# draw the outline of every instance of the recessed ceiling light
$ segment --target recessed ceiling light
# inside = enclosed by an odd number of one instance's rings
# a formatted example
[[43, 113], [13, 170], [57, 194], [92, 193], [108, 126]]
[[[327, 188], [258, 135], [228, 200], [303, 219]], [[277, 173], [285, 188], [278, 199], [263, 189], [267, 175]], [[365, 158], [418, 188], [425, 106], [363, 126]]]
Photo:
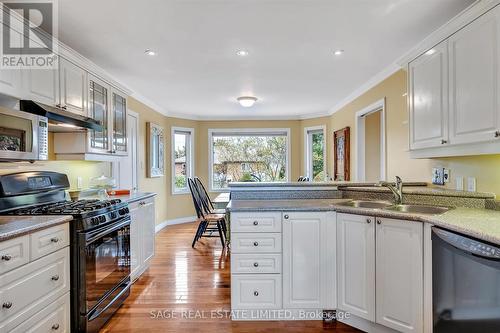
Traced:
[[149, 56], [154, 56], [158, 54], [154, 51], [155, 50], [150, 49], [146, 49], [145, 52], [145, 54]]
[[235, 53], [239, 56], [244, 57], [248, 55], [249, 53], [248, 51], [244, 50], [239, 50]]
[[344, 52], [344, 50], [336, 50], [335, 52], [334, 50], [334, 55], [339, 56], [343, 54]]
[[431, 49], [426, 52], [424, 53], [427, 55], [431, 55], [437, 52], [436, 51], [435, 49]]
[[257, 98], [252, 96], [244, 96], [237, 98], [237, 100], [242, 107], [252, 107], [257, 100]]

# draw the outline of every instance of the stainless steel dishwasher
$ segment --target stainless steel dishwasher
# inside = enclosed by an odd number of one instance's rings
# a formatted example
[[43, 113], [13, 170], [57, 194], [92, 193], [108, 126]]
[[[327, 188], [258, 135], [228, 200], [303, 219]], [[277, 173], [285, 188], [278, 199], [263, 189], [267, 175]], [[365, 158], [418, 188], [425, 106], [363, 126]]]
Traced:
[[433, 309], [433, 333], [440, 333], [449, 332], [458, 333], [467, 332], [496, 333], [500, 332], [500, 246], [481, 241], [464, 235], [433, 227], [432, 231]]

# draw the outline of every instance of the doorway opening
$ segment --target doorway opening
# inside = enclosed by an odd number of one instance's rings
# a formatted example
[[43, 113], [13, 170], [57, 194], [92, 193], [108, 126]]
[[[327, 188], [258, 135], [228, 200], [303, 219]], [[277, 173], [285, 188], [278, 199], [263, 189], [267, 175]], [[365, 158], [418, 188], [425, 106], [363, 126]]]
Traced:
[[384, 98], [361, 110], [356, 113], [356, 118], [355, 122], [356, 126], [356, 179], [357, 181], [376, 182], [386, 180], [386, 149], [385, 116], [385, 98]]

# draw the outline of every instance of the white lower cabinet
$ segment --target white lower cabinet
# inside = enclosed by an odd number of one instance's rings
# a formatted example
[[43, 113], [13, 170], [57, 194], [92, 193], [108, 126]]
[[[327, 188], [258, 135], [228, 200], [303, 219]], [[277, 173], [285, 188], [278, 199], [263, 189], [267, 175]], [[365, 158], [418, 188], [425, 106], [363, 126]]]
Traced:
[[[298, 313], [302, 310], [334, 310], [336, 306], [336, 266], [335, 243], [336, 239], [335, 212], [238, 212], [231, 214], [231, 239], [232, 243], [231, 264], [231, 306], [233, 310], [291, 310], [287, 313]], [[293, 318], [274, 318], [271, 312], [269, 317], [262, 316], [249, 318], [264, 320], [289, 319]]]
[[377, 218], [376, 247], [376, 319], [378, 323], [402, 332], [423, 332], [423, 223], [418, 223], [391, 219]]
[[136, 280], [149, 266], [149, 261], [154, 257], [155, 243], [155, 221], [154, 196], [146, 199], [130, 203], [131, 231], [131, 277], [132, 281]]
[[[11, 239], [0, 243], [0, 247], [2, 254], [2, 261], [10, 261], [17, 256], [27, 259], [19, 265], [8, 267], [5, 271], [0, 271], [0, 332], [70, 332], [70, 266], [69, 229], [67, 223], [38, 231], [31, 234]], [[29, 258], [29, 253], [35, 254]]]
[[367, 217], [359, 215], [341, 214], [337, 214], [337, 249], [338, 271], [338, 308], [370, 321], [375, 321], [375, 219], [372, 217]]
[[337, 218], [337, 238], [339, 309], [365, 319], [401, 332], [423, 332], [423, 224], [417, 222], [338, 213]]
[[334, 213], [324, 212], [284, 212], [283, 217], [283, 307], [287, 309], [297, 308], [302, 309], [334, 309], [336, 305], [335, 282], [336, 278], [335, 235], [336, 231]]

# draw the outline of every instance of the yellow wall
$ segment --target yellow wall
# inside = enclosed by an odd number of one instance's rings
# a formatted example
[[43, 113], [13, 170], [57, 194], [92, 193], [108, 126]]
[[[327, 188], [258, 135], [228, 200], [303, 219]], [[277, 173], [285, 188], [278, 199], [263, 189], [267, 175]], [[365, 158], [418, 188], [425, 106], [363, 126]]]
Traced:
[[[139, 160], [138, 181], [139, 190], [145, 192], [156, 192], [156, 220], [158, 224], [168, 220], [195, 215], [190, 194], [180, 194], [172, 195], [171, 184], [171, 130], [172, 126], [186, 127], [195, 129], [195, 141], [198, 134], [198, 123], [195, 121], [166, 117], [133, 98], [128, 98], [128, 108], [133, 111], [139, 113], [139, 123], [138, 156]], [[164, 177], [150, 178], [147, 177], [147, 167], [146, 144], [147, 140], [146, 125], [148, 121], [164, 127], [165, 131], [165, 173]], [[196, 144], [194, 148], [195, 164], [198, 157], [198, 148]]]
[[365, 180], [368, 181], [375, 181], [375, 182], [380, 180], [381, 144], [381, 128], [380, 124], [381, 116], [381, 112], [379, 111], [367, 115], [364, 117], [365, 125], [365, 166], [366, 164], [365, 173]]

